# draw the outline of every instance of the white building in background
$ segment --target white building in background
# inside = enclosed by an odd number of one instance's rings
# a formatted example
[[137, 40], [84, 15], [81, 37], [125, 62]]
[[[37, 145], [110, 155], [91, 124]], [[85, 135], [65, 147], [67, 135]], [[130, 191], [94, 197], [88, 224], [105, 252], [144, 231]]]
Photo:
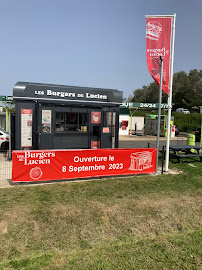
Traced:
[[[159, 104], [157, 103], [124, 103], [120, 106], [119, 123], [119, 134], [120, 136], [124, 135], [128, 135], [130, 134], [130, 130], [132, 131], [132, 135], [144, 135], [145, 133], [155, 135], [157, 134], [157, 119], [156, 119], [158, 115], [155, 114], [155, 110], [157, 112]], [[167, 121], [163, 114], [162, 116], [161, 114], [161, 136], [166, 136], [167, 132], [165, 132], [167, 127], [166, 122]], [[148, 117], [135, 116], [136, 112], [137, 109], [148, 110]], [[171, 137], [173, 137], [175, 132], [174, 131], [174, 118], [172, 117], [170, 125], [172, 126], [171, 133]], [[164, 103], [161, 104], [161, 109], [163, 110], [167, 110], [168, 108], [168, 104]], [[133, 115], [132, 117], [130, 116]]]
[[129, 135], [130, 129], [131, 127], [132, 129], [132, 134], [135, 135], [144, 135], [144, 117], [137, 116], [133, 116], [132, 119], [132, 127], [131, 124], [131, 116], [129, 115], [124, 115], [120, 114], [119, 117], [119, 134], [120, 136], [125, 135]]
[[[12, 104], [13, 97], [11, 96], [0, 96], [0, 128], [3, 128], [6, 132], [7, 127], [6, 126], [6, 121], [8, 121], [8, 111], [7, 109], [15, 111], [13, 110], [15, 110], [15, 106], [16, 105]], [[6, 115], [6, 109], [7, 111], [7, 118]]]
[[2, 129], [6, 130], [6, 112], [4, 112], [2, 107], [0, 107], [0, 128], [4, 128]]

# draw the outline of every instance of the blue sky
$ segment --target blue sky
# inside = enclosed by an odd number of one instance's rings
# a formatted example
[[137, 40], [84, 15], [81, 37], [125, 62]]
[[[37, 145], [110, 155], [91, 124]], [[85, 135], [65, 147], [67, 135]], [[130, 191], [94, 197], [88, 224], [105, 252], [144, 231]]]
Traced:
[[146, 20], [145, 15], [171, 15], [176, 13], [176, 29], [175, 50], [174, 73], [183, 70], [188, 73], [190, 69], [202, 69], [202, 0], [92, 0], [0, 0], [0, 87], [0, 95], [12, 95], [13, 87], [17, 81], [23, 81], [93, 87], [118, 89], [124, 91], [124, 97], [128, 97], [136, 89], [148, 84], [153, 81], [148, 71], [146, 61], [146, 40], [145, 36]]

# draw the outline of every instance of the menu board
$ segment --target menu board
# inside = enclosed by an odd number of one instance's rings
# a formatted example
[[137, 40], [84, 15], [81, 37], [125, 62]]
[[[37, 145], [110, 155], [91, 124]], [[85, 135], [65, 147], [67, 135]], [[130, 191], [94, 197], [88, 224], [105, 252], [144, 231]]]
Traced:
[[42, 110], [42, 132], [45, 133], [51, 133], [51, 110]]
[[21, 109], [21, 148], [28, 148], [28, 149], [32, 147], [32, 117], [33, 117], [32, 113], [32, 109]]

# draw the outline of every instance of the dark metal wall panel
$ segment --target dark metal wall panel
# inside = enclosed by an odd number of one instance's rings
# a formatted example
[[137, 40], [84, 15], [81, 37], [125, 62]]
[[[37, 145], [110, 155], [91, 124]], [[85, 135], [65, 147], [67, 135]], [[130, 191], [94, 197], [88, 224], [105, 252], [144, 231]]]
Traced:
[[79, 134], [73, 133], [75, 134], [55, 134], [54, 139], [54, 148], [57, 149], [88, 149], [88, 134]]

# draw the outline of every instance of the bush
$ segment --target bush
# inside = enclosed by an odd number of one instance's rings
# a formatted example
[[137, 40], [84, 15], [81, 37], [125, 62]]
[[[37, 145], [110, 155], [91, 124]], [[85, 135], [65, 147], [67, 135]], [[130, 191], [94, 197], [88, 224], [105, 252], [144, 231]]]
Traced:
[[189, 132], [193, 133], [201, 124], [202, 119], [202, 115], [197, 113], [192, 113], [188, 115], [182, 113], [174, 112], [172, 114], [174, 117], [174, 124], [178, 126], [181, 133], [182, 132]]
[[[172, 112], [172, 116], [174, 116], [174, 125], [177, 125], [179, 128], [180, 132], [183, 132], [194, 133], [198, 127], [200, 127], [202, 119], [202, 115], [198, 113], [185, 114], [173, 111]], [[158, 115], [158, 110], [143, 110], [139, 109], [141, 110], [134, 110], [134, 116], [141, 116], [146, 117], [146, 115], [151, 115], [153, 114]], [[161, 113], [163, 115], [167, 115], [167, 110], [163, 110], [162, 108]]]

